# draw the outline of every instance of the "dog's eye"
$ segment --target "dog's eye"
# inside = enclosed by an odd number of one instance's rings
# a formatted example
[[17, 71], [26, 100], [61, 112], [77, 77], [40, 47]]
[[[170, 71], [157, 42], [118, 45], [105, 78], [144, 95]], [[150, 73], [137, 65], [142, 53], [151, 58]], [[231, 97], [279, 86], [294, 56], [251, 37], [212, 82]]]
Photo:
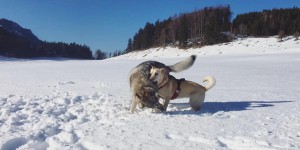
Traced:
[[159, 75], [157, 74], [159, 73], [155, 73], [155, 76]]

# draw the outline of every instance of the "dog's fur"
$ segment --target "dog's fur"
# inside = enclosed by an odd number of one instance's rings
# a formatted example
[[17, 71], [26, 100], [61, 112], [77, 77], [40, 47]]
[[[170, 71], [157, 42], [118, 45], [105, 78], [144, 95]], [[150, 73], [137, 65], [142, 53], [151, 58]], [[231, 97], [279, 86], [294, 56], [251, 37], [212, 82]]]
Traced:
[[177, 72], [182, 71], [192, 66], [197, 56], [193, 55], [188, 58], [182, 61], [170, 66], [168, 66], [162, 63], [155, 61], [147, 61], [142, 63], [137, 66], [131, 71], [129, 81], [130, 81], [131, 97], [131, 103], [130, 112], [133, 113], [138, 105], [141, 108], [145, 106], [151, 108], [156, 108], [160, 110], [163, 110], [163, 106], [159, 103], [158, 99], [158, 89], [157, 85], [153, 83], [150, 79], [150, 72], [151, 66], [155, 66], [157, 68], [163, 68], [166, 72], [166, 74], [169, 74], [169, 72]]
[[181, 91], [177, 97], [175, 98], [181, 98], [190, 97], [189, 102], [192, 109], [196, 111], [200, 110], [200, 108], [205, 98], [205, 92], [210, 89], [214, 86], [216, 82], [214, 78], [210, 76], [205, 77], [203, 81], [204, 82], [208, 82], [207, 86], [202, 86], [196, 83], [191, 81], [183, 80], [180, 81], [174, 77], [168, 74], [167, 70], [163, 69], [165, 68], [160, 68], [152, 67], [150, 71], [151, 77], [150, 75], [150, 80], [156, 82], [159, 88], [159, 96], [165, 100], [163, 106], [164, 107], [164, 111], [166, 111], [168, 105], [174, 93], [178, 88], [178, 82], [180, 82], [180, 87]]

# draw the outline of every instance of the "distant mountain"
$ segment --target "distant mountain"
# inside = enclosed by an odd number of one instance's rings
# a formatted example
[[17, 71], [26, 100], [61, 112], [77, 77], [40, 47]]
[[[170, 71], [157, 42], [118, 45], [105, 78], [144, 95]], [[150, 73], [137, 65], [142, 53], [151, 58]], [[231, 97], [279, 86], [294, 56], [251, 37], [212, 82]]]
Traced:
[[0, 19], [0, 56], [13, 57], [22, 58], [45, 57], [62, 57], [69, 58], [88, 59], [92, 59], [92, 53], [89, 47], [85, 45], [81, 45], [74, 43], [70, 43], [70, 44], [62, 42], [48, 42], [39, 40], [32, 32], [30, 29], [26, 29], [14, 22], [6, 19]]
[[15, 37], [27, 39], [26, 40], [29, 42], [34, 45], [40, 44], [41, 42], [32, 32], [30, 29], [26, 29], [21, 27], [21, 26], [14, 22], [6, 19], [0, 19], [0, 28], [4, 29], [6, 31], [10, 34], [14, 35]]

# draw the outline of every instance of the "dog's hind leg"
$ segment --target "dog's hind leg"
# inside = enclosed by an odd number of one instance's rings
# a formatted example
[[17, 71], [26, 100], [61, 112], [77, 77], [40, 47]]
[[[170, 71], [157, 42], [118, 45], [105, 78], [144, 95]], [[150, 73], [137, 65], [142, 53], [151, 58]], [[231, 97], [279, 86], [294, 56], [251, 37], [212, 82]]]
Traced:
[[196, 111], [200, 110], [201, 107], [204, 101], [205, 97], [205, 93], [195, 93], [197, 94], [193, 94], [190, 98], [189, 103], [192, 109]]

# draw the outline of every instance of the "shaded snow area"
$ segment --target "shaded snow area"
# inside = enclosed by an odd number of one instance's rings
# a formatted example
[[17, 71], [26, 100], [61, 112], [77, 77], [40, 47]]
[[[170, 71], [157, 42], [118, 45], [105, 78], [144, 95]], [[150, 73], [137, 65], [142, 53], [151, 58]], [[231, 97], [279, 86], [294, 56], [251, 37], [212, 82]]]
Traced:
[[[119, 57], [100, 61], [68, 60], [59, 59], [55, 60], [38, 59], [34, 60], [13, 59], [1, 57], [0, 64], [0, 150], [25, 149], [45, 149], [66, 150], [71, 149], [84, 150], [89, 149], [94, 150], [105, 149], [122, 150], [126, 149], [187, 150], [202, 149], [206, 150], [217, 149], [231, 149], [235, 150], [246, 149], [300, 149], [300, 78], [300, 43], [291, 39], [287, 39], [283, 42], [278, 43], [276, 38], [250, 38], [229, 43], [195, 49], [181, 50], [173, 48], [159, 48], [127, 54]], [[130, 98], [129, 83], [128, 79], [130, 70], [141, 62], [152, 59], [170, 65], [182, 60], [192, 54], [198, 55], [195, 64], [188, 70], [178, 73], [171, 73], [176, 77], [194, 81], [201, 84], [202, 78], [207, 75], [213, 75], [217, 81], [216, 86], [207, 92], [205, 102], [201, 110], [197, 112], [193, 111], [189, 106], [187, 98], [171, 101], [166, 113], [151, 113], [150, 109], [139, 109], [133, 114], [129, 114]]]

